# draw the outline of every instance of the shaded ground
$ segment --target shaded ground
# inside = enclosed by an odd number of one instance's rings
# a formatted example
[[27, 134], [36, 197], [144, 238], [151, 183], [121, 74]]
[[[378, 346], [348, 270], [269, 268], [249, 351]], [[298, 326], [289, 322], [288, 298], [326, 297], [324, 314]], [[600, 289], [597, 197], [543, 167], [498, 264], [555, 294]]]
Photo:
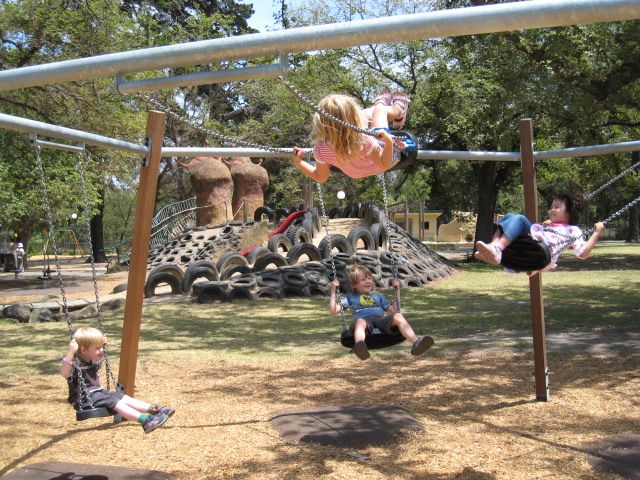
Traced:
[[[230, 478], [243, 479], [533, 479], [620, 479], [616, 474], [594, 470], [593, 443], [640, 432], [640, 365], [637, 324], [625, 328], [555, 329], [548, 333], [551, 401], [535, 402], [530, 334], [522, 330], [472, 334], [458, 340], [453, 338], [421, 358], [410, 357], [405, 344], [374, 355], [366, 362], [358, 362], [343, 349], [337, 358], [325, 354], [342, 348], [323, 332], [311, 338], [319, 354], [301, 358], [294, 354], [271, 358], [261, 354], [277, 341], [284, 345], [306, 342], [309, 337], [295, 338], [283, 334], [274, 340], [247, 320], [255, 342], [245, 357], [226, 344], [219, 345], [218, 355], [181, 357], [186, 337], [216, 336], [217, 320], [205, 331], [194, 321], [184, 327], [179, 316], [162, 323], [152, 315], [146, 321], [137, 370], [136, 397], [174, 405], [178, 410], [165, 427], [145, 436], [140, 427], [129, 422], [114, 426], [107, 418], [76, 423], [72, 409], [65, 403], [65, 383], [57, 374], [62, 346], [43, 339], [35, 349], [32, 340], [20, 361], [31, 363], [36, 374], [9, 374], [0, 376], [0, 475], [32, 463], [44, 461], [80, 462], [167, 471], [181, 480]], [[399, 405], [420, 422], [423, 431], [408, 431], [389, 445], [342, 448], [309, 443], [291, 444], [281, 437], [270, 421], [278, 412], [343, 405]], [[485, 323], [491, 319], [478, 298], [484, 293], [478, 290], [455, 306], [455, 319], [469, 315]], [[221, 340], [240, 342], [242, 307], [235, 308], [239, 324]], [[189, 315], [204, 315], [204, 308], [181, 304]], [[606, 313], [628, 315], [610, 299]], [[17, 337], [7, 332], [0, 341], [8, 349]], [[44, 338], [36, 325], [25, 325], [37, 339]], [[573, 287], [572, 292], [586, 304], [590, 297]], [[512, 310], [520, 307], [517, 298], [500, 308]], [[638, 255], [630, 257], [629, 269], [638, 269]], [[437, 302], [438, 290], [429, 291], [431, 305]], [[164, 338], [159, 348], [153, 336]]]
[[[50, 360], [49, 372], [27, 377], [2, 378], [0, 475], [29, 463], [50, 460], [94, 463], [168, 471], [180, 479], [246, 478], [301, 479], [332, 478], [406, 479], [421, 478], [446, 479], [619, 478], [592, 470], [586, 444], [606, 437], [640, 431], [638, 356], [595, 358], [585, 355], [552, 354], [553, 380], [552, 401], [544, 403], [534, 401], [531, 359], [528, 353], [486, 351], [451, 351], [418, 359], [408, 356], [394, 359], [375, 356], [368, 362], [355, 362], [351, 355], [328, 361], [242, 362], [168, 364], [141, 360], [138, 369], [137, 396], [173, 404], [179, 410], [166, 427], [145, 436], [139, 426], [128, 422], [113, 427], [107, 419], [75, 423], [73, 411], [64, 403], [64, 382], [53, 373], [58, 360]], [[410, 432], [391, 445], [356, 450], [311, 444], [291, 444], [283, 440], [269, 421], [276, 412], [293, 409], [356, 404], [390, 404], [402, 406], [424, 426], [424, 432]]]

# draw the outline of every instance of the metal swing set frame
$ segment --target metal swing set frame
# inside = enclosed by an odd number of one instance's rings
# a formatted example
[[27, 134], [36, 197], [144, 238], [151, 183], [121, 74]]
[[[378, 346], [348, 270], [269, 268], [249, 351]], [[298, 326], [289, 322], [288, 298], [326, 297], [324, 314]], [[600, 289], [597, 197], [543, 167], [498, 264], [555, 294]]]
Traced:
[[[510, 31], [515, 30], [640, 19], [640, 3], [636, 0], [531, 0], [525, 1], [396, 16], [290, 29], [151, 48], [0, 71], [0, 91], [114, 76], [118, 91], [126, 93], [241, 80], [284, 74], [288, 53], [350, 47], [361, 45]], [[163, 147], [166, 113], [151, 110], [148, 114], [144, 144], [139, 144], [0, 113], [0, 128], [123, 151], [142, 157], [139, 189], [136, 204], [133, 244], [123, 325], [118, 385], [126, 393], [133, 396], [148, 251], [160, 157], [243, 156], [267, 158], [289, 157], [290, 153], [241, 148], [199, 148]], [[533, 127], [531, 119], [522, 119], [519, 124], [521, 143], [520, 152], [418, 151], [417, 160], [521, 161], [525, 199], [525, 214], [533, 221], [537, 221], [537, 203], [535, 161], [556, 158], [573, 158], [636, 151], [640, 151], [640, 141], [536, 152], [534, 148]], [[550, 400], [549, 369], [547, 365], [541, 275], [529, 278], [535, 371], [536, 400]], [[273, 65], [161, 78], [142, 81], [127, 80], [126, 75], [136, 72], [254, 57], [277, 55], [280, 61]]]

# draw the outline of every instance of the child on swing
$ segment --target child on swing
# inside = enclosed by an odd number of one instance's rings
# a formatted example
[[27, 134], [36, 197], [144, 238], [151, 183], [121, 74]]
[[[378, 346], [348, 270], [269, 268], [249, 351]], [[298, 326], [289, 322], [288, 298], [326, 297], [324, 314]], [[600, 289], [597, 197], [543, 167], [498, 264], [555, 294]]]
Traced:
[[[363, 110], [355, 99], [349, 95], [333, 94], [324, 97], [318, 105], [321, 109], [351, 125], [363, 128], [373, 128], [377, 134], [377, 138], [357, 132], [330, 119], [316, 112], [313, 117], [313, 133], [316, 140], [312, 153], [316, 161], [315, 166], [303, 160], [304, 151], [295, 146], [293, 162], [300, 171], [312, 179], [321, 183], [327, 182], [331, 166], [335, 166], [351, 178], [361, 178], [382, 173], [393, 166], [393, 138], [388, 131], [389, 124], [400, 128], [404, 125], [410, 100], [405, 94], [384, 89], [376, 98], [372, 107]], [[399, 142], [403, 148], [406, 144]]]
[[[386, 297], [374, 291], [374, 282], [371, 272], [364, 265], [356, 265], [349, 271], [348, 278], [353, 293], [348, 293], [341, 301], [342, 307], [349, 307], [353, 312], [354, 323], [350, 327], [354, 332], [355, 343], [353, 351], [360, 360], [366, 360], [370, 356], [365, 342], [366, 332], [377, 328], [386, 333], [394, 335], [397, 331], [412, 344], [411, 354], [415, 356], [421, 355], [435, 343], [431, 336], [417, 337], [412, 328], [401, 313], [396, 311]], [[330, 285], [329, 314], [335, 315], [340, 313], [341, 307], [336, 300], [336, 292], [340, 284], [337, 278]], [[399, 282], [394, 280], [393, 287], [399, 290]]]
[[[145, 433], [149, 433], [163, 425], [175, 412], [174, 408], [155, 405], [131, 397], [120, 392], [104, 390], [100, 384], [99, 371], [105, 352], [104, 348], [107, 342], [106, 338], [100, 330], [90, 327], [81, 327], [74, 333], [73, 338], [69, 344], [67, 354], [62, 360], [60, 374], [68, 381], [69, 393], [68, 401], [79, 411], [83, 399], [78, 387], [78, 374], [82, 375], [87, 393], [94, 407], [105, 407], [112, 413], [118, 413], [125, 419], [139, 422]], [[74, 361], [79, 363], [84, 369], [79, 369], [74, 366]], [[85, 409], [88, 405], [82, 405]]]
[[544, 242], [549, 248], [551, 255], [551, 260], [549, 264], [540, 270], [533, 272], [526, 272], [529, 276], [556, 268], [558, 259], [563, 250], [571, 246], [574, 251], [576, 257], [583, 259], [588, 257], [604, 230], [604, 225], [601, 221], [594, 225], [595, 231], [587, 241], [584, 240], [582, 230], [576, 225], [579, 221], [580, 215], [585, 205], [584, 196], [581, 190], [576, 186], [571, 186], [565, 191], [553, 193], [551, 204], [548, 211], [549, 218], [541, 224], [532, 224], [525, 215], [508, 213], [494, 224], [494, 234], [491, 242], [487, 244], [478, 240], [476, 244], [475, 258], [489, 264], [500, 265], [502, 258], [502, 251], [507, 247], [519, 236], [529, 234], [534, 240]]

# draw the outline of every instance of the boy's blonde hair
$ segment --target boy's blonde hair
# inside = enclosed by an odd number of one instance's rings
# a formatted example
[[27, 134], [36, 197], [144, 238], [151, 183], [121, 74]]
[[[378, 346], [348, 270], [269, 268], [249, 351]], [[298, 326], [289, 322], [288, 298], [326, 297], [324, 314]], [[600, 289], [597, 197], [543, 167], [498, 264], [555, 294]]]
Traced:
[[348, 279], [352, 289], [356, 286], [361, 277], [366, 278], [372, 277], [372, 273], [366, 266], [362, 265], [354, 265], [351, 269], [348, 274]]
[[88, 348], [101, 346], [107, 343], [107, 339], [101, 331], [95, 328], [91, 327], [82, 327], [77, 329], [73, 336], [78, 344], [79, 348]]
[[[339, 124], [332, 120], [316, 112], [313, 117], [313, 134], [316, 141], [326, 141], [332, 146], [337, 158], [346, 163], [350, 163], [350, 158], [359, 154], [363, 141], [362, 134]], [[361, 108], [354, 98], [347, 95], [337, 94], [332, 94], [323, 98], [319, 103], [319, 107], [330, 114], [352, 125], [360, 127], [360, 112]]]

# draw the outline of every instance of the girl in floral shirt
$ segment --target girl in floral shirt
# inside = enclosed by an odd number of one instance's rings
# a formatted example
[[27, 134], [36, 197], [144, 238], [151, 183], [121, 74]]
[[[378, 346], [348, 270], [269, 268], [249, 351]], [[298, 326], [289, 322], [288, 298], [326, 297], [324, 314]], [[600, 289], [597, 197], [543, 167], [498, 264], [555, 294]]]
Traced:
[[[573, 248], [576, 257], [583, 259], [588, 257], [604, 230], [604, 225], [601, 221], [594, 225], [595, 230], [589, 239], [585, 242], [581, 229], [575, 225], [579, 222], [580, 209], [583, 203], [577, 194], [569, 192], [555, 193], [548, 213], [549, 219], [540, 224], [532, 224], [525, 215], [508, 213], [494, 224], [494, 233], [492, 241], [487, 244], [478, 240], [476, 247], [475, 258], [484, 262], [495, 265], [500, 265], [502, 258], [502, 251], [519, 236], [529, 234], [534, 240], [544, 242], [548, 247], [551, 254], [551, 262], [539, 271], [546, 271], [556, 268], [558, 259], [563, 250], [569, 247]], [[526, 272], [530, 275], [538, 272]]]

